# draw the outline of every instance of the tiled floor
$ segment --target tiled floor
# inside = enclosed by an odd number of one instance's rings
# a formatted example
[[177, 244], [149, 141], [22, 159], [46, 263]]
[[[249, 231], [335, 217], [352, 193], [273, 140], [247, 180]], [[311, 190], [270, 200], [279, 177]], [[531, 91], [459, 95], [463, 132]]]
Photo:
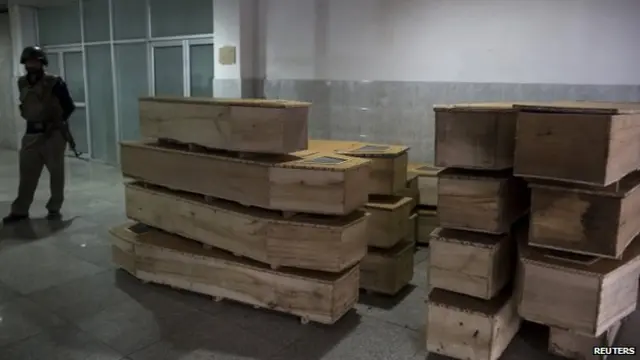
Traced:
[[[365, 296], [355, 311], [334, 326], [301, 325], [297, 319], [226, 302], [216, 303], [200, 296], [172, 291], [158, 286], [144, 285], [111, 265], [107, 229], [124, 221], [122, 181], [117, 169], [70, 159], [68, 170], [67, 200], [64, 207], [65, 221], [54, 224], [40, 219], [45, 213], [44, 204], [48, 195], [46, 173], [43, 177], [33, 210], [31, 224], [0, 228], [0, 360], [123, 360], [202, 360], [206, 359], [317, 360], [322, 359], [349, 360], [416, 360], [425, 358], [423, 328], [426, 290], [425, 251], [417, 253], [414, 283], [397, 301]], [[544, 349], [544, 327], [527, 326], [506, 352], [504, 359], [550, 359]], [[17, 186], [17, 166], [15, 152], [0, 151], [0, 213], [7, 213]], [[640, 345], [640, 316], [636, 316], [623, 327], [620, 344]], [[430, 355], [429, 359], [443, 358]]]

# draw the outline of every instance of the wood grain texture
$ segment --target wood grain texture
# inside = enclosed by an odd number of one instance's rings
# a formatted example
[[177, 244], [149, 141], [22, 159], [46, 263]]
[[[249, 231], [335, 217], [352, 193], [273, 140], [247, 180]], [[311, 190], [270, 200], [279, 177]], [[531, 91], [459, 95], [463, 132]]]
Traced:
[[427, 351], [457, 359], [484, 360], [498, 360], [519, 329], [522, 320], [517, 313], [517, 304], [510, 289], [506, 289], [498, 296], [491, 300], [482, 300], [440, 289], [432, 289], [427, 304]]
[[429, 245], [431, 238], [431, 234], [439, 225], [437, 214], [436, 210], [422, 209], [419, 208], [417, 211], [418, 218], [417, 219], [417, 239], [418, 244], [423, 245]]
[[369, 159], [371, 162], [371, 168], [369, 184], [369, 194], [393, 195], [396, 194], [406, 186], [407, 178], [408, 152], [409, 148], [405, 146], [344, 141], [332, 140], [319, 140], [311, 139], [309, 142], [309, 150], [324, 152], [332, 152], [347, 156]]
[[226, 101], [211, 99], [167, 98], [143, 98], [139, 100], [140, 131], [143, 138], [165, 138], [212, 148], [236, 151], [283, 154], [306, 149], [308, 145], [308, 117], [310, 104], [290, 102], [283, 102], [264, 100], [253, 101], [241, 100]]
[[408, 174], [413, 174], [418, 176], [418, 187], [420, 198], [418, 202], [420, 206], [428, 206], [433, 207], [437, 206], [438, 198], [438, 174], [442, 169], [429, 164], [409, 164], [408, 169]]
[[419, 179], [416, 174], [407, 174], [407, 182], [406, 187], [397, 192], [395, 195], [403, 197], [411, 198], [412, 202], [411, 207], [414, 208], [419, 204], [420, 200]]
[[360, 264], [360, 288], [366, 290], [382, 294], [391, 295], [395, 295], [407, 285], [413, 277], [414, 261], [414, 246], [412, 242], [406, 240], [399, 243], [391, 249], [381, 249], [371, 248]]
[[596, 347], [608, 347], [613, 346], [623, 321], [619, 321], [614, 324], [603, 334], [597, 337], [581, 335], [561, 328], [551, 327], [550, 331], [548, 347], [550, 353], [570, 359], [575, 360], [605, 360], [609, 357], [606, 355], [594, 355], [592, 350]]
[[487, 300], [493, 298], [512, 280], [515, 268], [516, 258], [516, 247], [515, 242], [510, 235], [493, 235], [448, 229], [439, 228], [434, 231], [430, 242], [429, 263], [429, 282], [430, 286]]
[[414, 243], [414, 244], [418, 242], [418, 214], [413, 212], [409, 218], [409, 232], [407, 238], [409, 240]]
[[620, 260], [590, 257], [530, 247], [520, 244], [520, 258], [523, 274], [522, 294], [520, 296], [519, 312], [522, 317], [530, 321], [566, 329], [576, 333], [594, 337], [598, 337], [617, 322], [624, 318], [636, 309], [638, 289], [638, 277], [640, 273], [640, 238], [636, 238], [633, 243], [629, 246]]
[[640, 232], [640, 222], [636, 221], [640, 214], [640, 173], [634, 172], [617, 183], [604, 188], [595, 188], [587, 186], [576, 186], [570, 187], [547, 183], [530, 183], [532, 195], [529, 245], [560, 250], [574, 253], [614, 258], [619, 258], [630, 243]]
[[578, 183], [605, 186], [612, 184], [633, 171], [640, 168], [640, 115], [619, 115], [523, 112], [518, 116], [517, 137], [514, 171], [515, 175], [529, 178], [548, 179], [572, 183]]
[[513, 167], [517, 113], [511, 104], [464, 104], [459, 106], [436, 106], [435, 111], [436, 130], [435, 139], [435, 165], [442, 167], [448, 167], [490, 170], [500, 170]]
[[305, 321], [312, 321], [332, 325], [356, 304], [358, 298], [359, 270], [357, 266], [338, 274], [332, 274], [314, 271], [292, 270], [273, 270], [257, 262], [232, 256], [225, 252], [213, 249], [205, 250], [196, 242], [150, 228], [132, 230], [130, 223], [110, 230], [115, 241], [127, 242], [132, 245], [135, 256], [135, 268], [134, 275], [141, 280], [166, 285], [223, 299], [227, 299], [272, 310], [299, 316]]
[[356, 211], [345, 217], [328, 217], [299, 214], [286, 219], [278, 212], [243, 206], [235, 203], [217, 199], [206, 199], [194, 194], [177, 192], [162, 188], [138, 183], [133, 183], [125, 185], [126, 213], [128, 218], [180, 236], [267, 264], [274, 268], [282, 266], [331, 272], [341, 272], [357, 264], [367, 253], [367, 214], [361, 211]]
[[258, 155], [248, 158], [240, 158], [229, 153], [198, 150], [189, 151], [180, 146], [159, 145], [151, 142], [122, 142], [121, 147], [121, 166], [123, 174], [128, 177], [175, 190], [190, 192], [237, 202], [244, 205], [284, 211], [333, 215], [347, 215], [364, 205], [368, 199], [368, 190], [361, 185], [369, 179], [369, 164], [367, 160], [332, 154], [314, 154], [304, 157], [289, 155], [278, 156]]
[[368, 246], [387, 249], [391, 248], [407, 236], [410, 224], [409, 220], [412, 210], [412, 199], [403, 197], [379, 195], [372, 195], [363, 209], [370, 214], [367, 229]]
[[438, 220], [441, 227], [498, 234], [507, 233], [515, 222], [529, 211], [530, 193], [525, 181], [511, 176], [508, 171], [496, 172], [482, 172], [453, 169], [447, 169], [439, 173], [438, 200]]

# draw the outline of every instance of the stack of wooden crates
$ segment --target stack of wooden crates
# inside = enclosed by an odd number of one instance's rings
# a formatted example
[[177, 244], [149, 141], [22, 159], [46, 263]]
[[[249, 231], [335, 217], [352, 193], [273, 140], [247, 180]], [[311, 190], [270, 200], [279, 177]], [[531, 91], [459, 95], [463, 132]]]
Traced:
[[415, 218], [411, 216], [417, 199], [416, 184], [407, 182], [408, 147], [402, 146], [331, 140], [310, 140], [309, 149], [326, 152], [331, 152], [346, 156], [371, 160], [370, 178], [365, 187], [370, 195], [368, 201], [362, 209], [370, 214], [367, 235], [368, 252], [360, 265], [360, 286], [363, 290], [386, 295], [394, 295], [410, 283], [413, 276], [414, 256]]
[[304, 322], [334, 323], [357, 303], [359, 288], [359, 264], [367, 252], [368, 215], [360, 209], [368, 202], [368, 189], [361, 185], [369, 181], [370, 160], [305, 150], [308, 144], [307, 123], [309, 104], [289, 101], [146, 98], [140, 100], [140, 130], [143, 137], [154, 140], [121, 143], [121, 163], [123, 175], [136, 180], [126, 184], [126, 215], [136, 222], [112, 229], [114, 261], [122, 268], [144, 281], [167, 285], [212, 296], [216, 300], [229, 299], [259, 307], [296, 315]]
[[437, 219], [438, 185], [438, 174], [442, 169], [430, 164], [410, 164], [408, 170], [409, 176], [409, 180], [415, 181], [418, 189], [419, 198], [416, 204], [415, 212], [417, 229], [417, 233], [416, 240], [418, 245], [428, 246], [431, 237], [431, 233], [438, 225]]
[[640, 108], [639, 104], [577, 103], [558, 103], [553, 104], [515, 105], [519, 110], [515, 159], [515, 174], [529, 180], [531, 189], [531, 214], [527, 239], [523, 239], [520, 253], [521, 293], [519, 312], [524, 319], [550, 326], [549, 350], [555, 354], [575, 359], [604, 359], [593, 354], [594, 346], [611, 346], [623, 320], [636, 309], [640, 263], [640, 172]]
[[428, 277], [431, 290], [427, 303], [427, 351], [459, 359], [480, 360], [494, 360], [500, 357], [518, 330], [521, 322], [517, 312], [517, 298], [514, 291], [515, 270], [517, 261], [517, 243], [514, 237], [514, 225], [529, 212], [529, 194], [526, 183], [512, 174], [515, 140], [516, 112], [510, 104], [461, 104], [435, 107], [436, 129], [435, 140], [436, 144], [435, 165], [446, 168], [438, 173], [438, 196], [437, 211], [439, 228], [433, 231], [429, 246]]

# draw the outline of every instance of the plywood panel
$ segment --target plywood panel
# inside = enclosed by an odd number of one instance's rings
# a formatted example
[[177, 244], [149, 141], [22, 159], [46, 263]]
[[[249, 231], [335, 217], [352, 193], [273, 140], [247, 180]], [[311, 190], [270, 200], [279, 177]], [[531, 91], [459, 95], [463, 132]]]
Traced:
[[146, 138], [163, 138], [176, 140], [185, 143], [191, 143], [207, 147], [226, 150], [252, 152], [284, 154], [306, 149], [308, 144], [308, 133], [307, 126], [310, 103], [280, 100], [273, 100], [186, 98], [153, 97], [139, 99], [140, 125], [141, 135]]
[[223, 152], [214, 152], [201, 149], [187, 150], [183, 146], [142, 142], [125, 142], [121, 144], [121, 166], [124, 176], [176, 190], [190, 192], [237, 202], [244, 205], [284, 211], [333, 215], [346, 215], [364, 205], [368, 199], [367, 189], [362, 187], [369, 177], [369, 164], [367, 160], [332, 154], [313, 154], [305, 157], [289, 155], [277, 156], [258, 155], [242, 158]]
[[142, 226], [132, 227], [128, 224], [110, 230], [114, 239], [131, 243], [134, 249], [135, 259], [135, 276], [141, 280], [170, 286], [211, 296], [218, 300], [227, 299], [272, 310], [300, 316], [304, 322], [311, 321], [328, 324], [332, 324], [339, 320], [358, 300], [359, 270], [357, 266], [338, 274], [298, 270], [273, 270], [261, 264], [247, 259], [239, 258], [215, 249], [205, 250], [197, 243], [180, 237]]

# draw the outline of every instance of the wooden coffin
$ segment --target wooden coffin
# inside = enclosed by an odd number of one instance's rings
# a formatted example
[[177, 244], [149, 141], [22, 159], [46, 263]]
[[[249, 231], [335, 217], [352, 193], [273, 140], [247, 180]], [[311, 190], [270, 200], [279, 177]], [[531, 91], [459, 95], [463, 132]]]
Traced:
[[361, 211], [356, 211], [344, 217], [328, 217], [300, 214], [284, 219], [281, 213], [253, 207], [245, 207], [236, 203], [218, 199], [206, 199], [202, 196], [186, 193], [181, 193], [153, 186], [133, 183], [126, 185], [125, 190], [127, 217], [156, 228], [175, 234], [242, 256], [267, 264], [274, 268], [282, 266], [331, 272], [341, 272], [355, 265], [365, 256], [367, 249], [367, 214]]
[[409, 218], [409, 232], [407, 238], [409, 240], [415, 244], [418, 240], [418, 214], [413, 212]]
[[368, 246], [388, 249], [394, 246], [399, 242], [406, 237], [410, 230], [410, 224], [409, 220], [412, 210], [412, 199], [397, 196], [375, 195], [370, 195], [368, 203], [364, 206], [364, 210], [370, 214], [367, 228]]
[[440, 167], [449, 167], [473, 169], [494, 170], [507, 169], [513, 167], [517, 113], [513, 108], [513, 104], [491, 103], [484, 104], [464, 104], [435, 106], [436, 133], [435, 138], [435, 164]]
[[[623, 322], [619, 321], [613, 325], [604, 333], [597, 337], [583, 335], [572, 332], [568, 330], [552, 327], [550, 329], [548, 348], [550, 353], [566, 358], [574, 360], [605, 360], [609, 357], [605, 354], [594, 354], [594, 348], [609, 347], [613, 346], [622, 323]], [[624, 354], [627, 355], [635, 355], [633, 354]]]
[[494, 235], [440, 228], [433, 232], [430, 244], [429, 263], [429, 282], [432, 287], [443, 289], [466, 295], [488, 300], [495, 296], [512, 280], [516, 262], [516, 244], [510, 235]]
[[498, 172], [478, 172], [466, 170], [446, 169], [439, 174], [438, 198], [438, 218], [440, 227], [498, 234], [507, 233], [510, 229], [512, 224], [528, 212], [530, 200], [530, 194], [525, 181], [511, 176], [508, 171]]
[[206, 151], [201, 149], [188, 150], [182, 146], [160, 145], [149, 142], [122, 142], [121, 147], [121, 165], [123, 174], [134, 179], [177, 190], [195, 193], [236, 202], [244, 205], [291, 212], [314, 213], [332, 215], [346, 215], [356, 210], [367, 202], [368, 192], [361, 184], [366, 183], [369, 176], [368, 160], [337, 155], [313, 154], [305, 157], [289, 155], [275, 156], [258, 155], [240, 158], [227, 153]]
[[491, 300], [482, 300], [440, 289], [432, 289], [427, 302], [427, 351], [457, 359], [488, 360], [498, 360], [519, 329], [522, 320], [517, 313], [517, 304], [510, 289], [505, 288], [501, 294]]
[[418, 209], [417, 214], [418, 215], [417, 222], [417, 239], [418, 244], [423, 245], [429, 245], [431, 238], [431, 234], [438, 226], [438, 219], [436, 210], [424, 209]]
[[358, 299], [359, 271], [357, 266], [342, 273], [334, 274], [305, 270], [272, 270], [267, 266], [248, 259], [235, 257], [225, 252], [214, 249], [204, 249], [197, 242], [149, 228], [128, 224], [111, 229], [111, 235], [117, 240], [131, 243], [136, 257], [135, 276], [141, 280], [170, 286], [212, 296], [219, 300], [226, 299], [299, 316], [305, 321], [312, 321], [327, 324], [333, 324], [352, 308]]
[[407, 285], [413, 277], [414, 259], [414, 246], [412, 242], [408, 241], [403, 241], [390, 249], [380, 249], [370, 248], [367, 254], [360, 264], [360, 288], [369, 291], [389, 295], [395, 295]]
[[376, 144], [356, 142], [329, 140], [315, 140], [311, 139], [309, 142], [309, 150], [313, 150], [323, 152], [334, 152], [343, 155], [367, 159], [371, 160], [371, 170], [369, 184], [369, 194], [394, 195], [405, 187], [407, 181], [408, 147], [404, 146]]
[[419, 177], [415, 174], [407, 174], [407, 182], [406, 187], [396, 193], [397, 196], [411, 198], [412, 202], [411, 207], [414, 208], [419, 204], [420, 199], [419, 182]]
[[640, 221], [635, 220], [640, 217], [640, 172], [634, 172], [617, 183], [604, 188], [576, 185], [570, 187], [541, 183], [530, 183], [531, 191], [531, 218], [529, 244], [535, 246], [561, 250], [574, 253], [613, 258], [619, 258], [630, 243], [640, 232]]
[[234, 151], [283, 154], [308, 149], [308, 132], [307, 128], [310, 103], [281, 100], [271, 100], [191, 98], [148, 97], [139, 99], [140, 131], [143, 138], [165, 138], [212, 148]]
[[636, 238], [626, 251], [620, 260], [592, 257], [530, 247], [521, 246], [520, 257], [523, 274], [522, 294], [520, 296], [519, 312], [522, 317], [530, 321], [569, 330], [586, 336], [598, 337], [617, 322], [624, 318], [636, 309], [638, 289], [638, 278], [640, 271], [640, 238]]
[[514, 172], [517, 176], [605, 186], [613, 183], [640, 167], [640, 105], [580, 102], [544, 106], [524, 105], [515, 106], [521, 111], [518, 120]]
[[438, 174], [442, 169], [432, 165], [420, 164], [409, 164], [408, 170], [409, 174], [414, 174], [418, 176], [418, 189], [420, 198], [418, 203], [422, 206], [426, 206], [433, 207], [437, 206], [438, 196]]

